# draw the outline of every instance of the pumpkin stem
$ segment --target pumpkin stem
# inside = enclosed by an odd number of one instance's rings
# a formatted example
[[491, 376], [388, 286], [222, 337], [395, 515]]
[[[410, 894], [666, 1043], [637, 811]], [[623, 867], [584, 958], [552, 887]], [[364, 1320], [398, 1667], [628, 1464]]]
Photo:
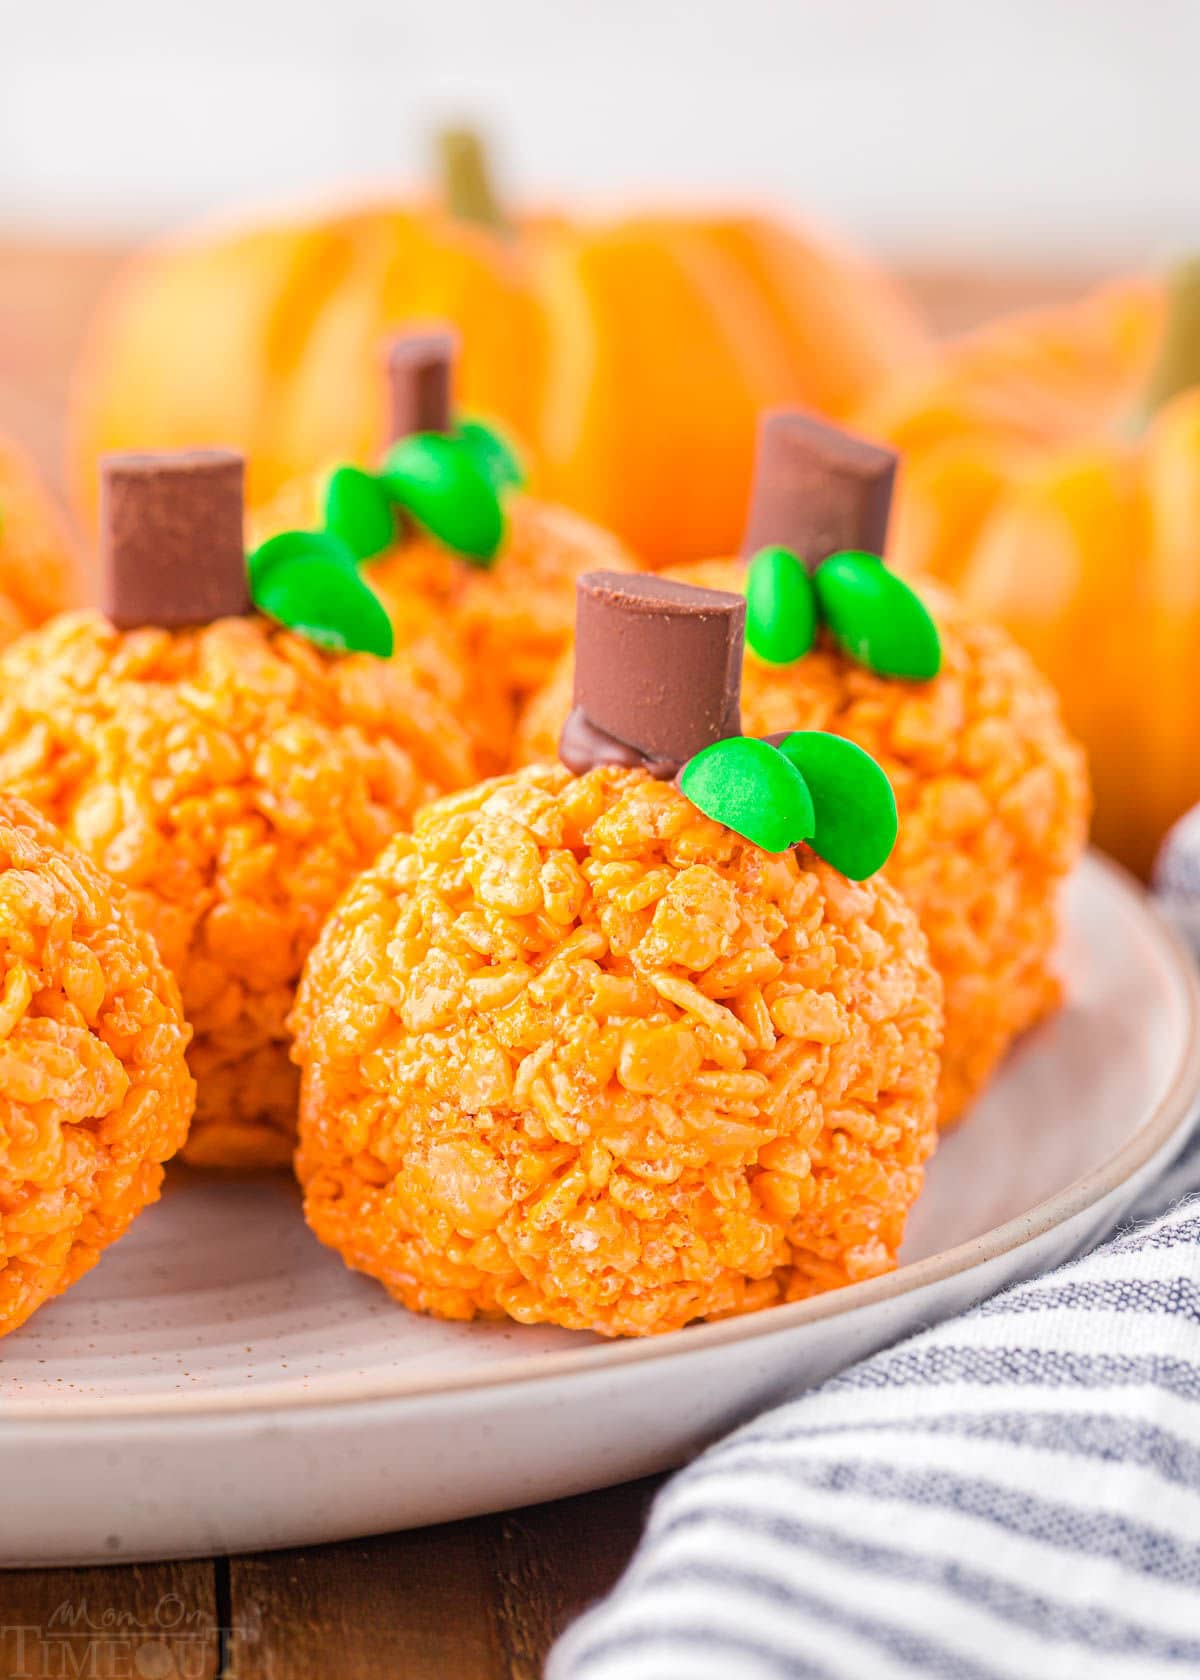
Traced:
[[437, 135], [437, 145], [443, 194], [447, 206], [454, 217], [481, 225], [497, 233], [506, 234], [511, 230], [495, 189], [485, 144], [479, 133], [470, 128], [446, 128]]
[[1200, 256], [1178, 264], [1168, 276], [1166, 321], [1158, 352], [1141, 398], [1141, 414], [1148, 420], [1179, 393], [1200, 383]]

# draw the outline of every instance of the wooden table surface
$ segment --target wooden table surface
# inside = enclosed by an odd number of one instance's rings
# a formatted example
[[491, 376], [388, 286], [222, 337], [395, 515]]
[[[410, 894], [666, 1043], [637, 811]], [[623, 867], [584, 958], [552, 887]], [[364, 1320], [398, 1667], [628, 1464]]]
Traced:
[[577, 1613], [614, 1583], [632, 1549], [657, 1482], [652, 1480], [520, 1511], [340, 1545], [202, 1561], [94, 1569], [0, 1572], [0, 1674], [7, 1680], [258, 1680], [537, 1680], [552, 1639]]
[[[305, 1550], [143, 1566], [0, 1573], [0, 1680], [344, 1680], [537, 1680], [549, 1644], [568, 1622], [615, 1581], [637, 1540], [656, 1479], [533, 1508], [406, 1533]], [[61, 484], [62, 413], [69, 372], [95, 299], [123, 254], [114, 246], [51, 245], [0, 237], [0, 430], [25, 440], [55, 487]], [[939, 330], [961, 330], [1002, 309], [1078, 294], [1088, 276], [1028, 273], [989, 275], [932, 267], [905, 278]]]

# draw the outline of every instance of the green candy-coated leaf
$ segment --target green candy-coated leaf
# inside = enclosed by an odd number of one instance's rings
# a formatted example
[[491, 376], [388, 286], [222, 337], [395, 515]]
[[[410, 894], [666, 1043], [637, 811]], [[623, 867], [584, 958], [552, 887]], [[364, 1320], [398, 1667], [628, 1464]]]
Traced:
[[257, 604], [259, 588], [268, 575], [281, 565], [286, 565], [298, 558], [310, 559], [317, 555], [357, 575], [356, 557], [341, 538], [326, 532], [296, 531], [284, 531], [268, 539], [247, 556], [247, 565], [251, 593]]
[[341, 466], [334, 470], [327, 483], [324, 501], [324, 522], [326, 531], [343, 541], [358, 561], [366, 560], [386, 550], [395, 541], [396, 525], [393, 507], [385, 486], [373, 475], [353, 466]]
[[487, 565], [494, 559], [504, 537], [504, 519], [497, 491], [479, 461], [476, 447], [460, 438], [428, 432], [412, 434], [398, 441], [388, 452], [381, 475], [388, 492], [414, 520], [444, 544], [478, 564]]
[[[293, 542], [286, 554], [265, 565], [260, 558], [257, 573], [251, 571], [252, 597], [259, 610], [325, 649], [336, 652], [366, 652], [385, 658], [392, 654], [394, 643], [392, 625], [380, 600], [363, 581], [352, 559], [347, 563], [344, 551], [330, 553], [327, 538], [321, 533], [312, 533], [309, 548]], [[287, 533], [291, 537], [302, 537], [305, 533]]]
[[813, 834], [815, 825], [813, 799], [802, 775], [790, 760], [764, 741], [747, 737], [735, 737], [712, 744], [693, 757], [682, 769], [678, 786], [699, 810], [770, 853], [782, 852]]
[[812, 794], [816, 823], [808, 842], [812, 850], [851, 880], [863, 880], [884, 866], [894, 846], [898, 828], [896, 800], [890, 781], [878, 763], [858, 745], [839, 736], [822, 732], [794, 732], [779, 743], [779, 752], [800, 772]]
[[817, 623], [815, 592], [808, 571], [794, 553], [784, 547], [768, 547], [759, 551], [750, 562], [746, 577], [745, 590], [747, 604], [746, 641], [763, 661], [779, 665], [792, 664], [809, 652], [815, 639]]
[[471, 449], [489, 481], [498, 492], [524, 486], [525, 475], [517, 455], [504, 435], [482, 421], [467, 419], [459, 423], [454, 435]]
[[917, 594], [874, 555], [846, 550], [828, 557], [816, 571], [814, 585], [821, 614], [836, 642], [848, 656], [882, 676], [918, 681], [930, 680], [937, 675], [942, 662], [937, 627]]

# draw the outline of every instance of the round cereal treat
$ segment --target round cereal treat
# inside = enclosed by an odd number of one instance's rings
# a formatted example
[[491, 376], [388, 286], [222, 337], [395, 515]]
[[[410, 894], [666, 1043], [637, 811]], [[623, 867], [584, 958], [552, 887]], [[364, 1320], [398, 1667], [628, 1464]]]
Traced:
[[[396, 647], [427, 670], [472, 742], [484, 770], [492, 773], [508, 766], [518, 714], [572, 644], [576, 580], [589, 569], [632, 570], [632, 562], [616, 539], [568, 510], [516, 491], [505, 498], [505, 536], [495, 562], [486, 569], [470, 565], [447, 546], [415, 526], [399, 527], [394, 544], [364, 563], [364, 574], [386, 607], [395, 631]], [[322, 479], [283, 494], [255, 520], [256, 535], [306, 525], [320, 519]]]
[[0, 793], [0, 1337], [23, 1323], [41, 1304], [75, 1283], [159, 1193], [164, 1163], [179, 1149], [186, 1135], [195, 1095], [184, 1054], [190, 1036], [175, 983], [149, 937], [128, 913], [119, 890], [27, 803]]
[[[623, 578], [593, 578], [600, 656], [580, 676], [588, 695], [571, 751], [601, 756], [635, 741], [645, 763], [533, 767], [429, 804], [350, 890], [310, 955], [293, 1015], [294, 1054], [303, 1071], [298, 1171], [315, 1234], [411, 1308], [453, 1318], [500, 1314], [614, 1335], [644, 1335], [756, 1308], [875, 1275], [891, 1267], [935, 1136], [941, 990], [914, 914], [880, 878], [852, 883], [802, 845], [771, 854], [698, 809], [670, 779], [677, 756], [727, 739], [730, 707], [645, 706], [646, 727], [633, 729], [627, 698], [611, 684], [603, 619]], [[667, 613], [697, 608], [676, 649], [676, 694], [695, 696], [698, 672], [728, 665], [710, 606], [739, 601], [653, 579], [640, 600], [622, 599], [631, 654], [649, 651]], [[781, 752], [762, 747], [800, 785]]]
[[698, 812], [678, 790], [638, 769], [600, 767], [578, 778], [557, 766], [532, 768], [428, 805], [348, 893], [311, 954], [292, 1020], [303, 1081], [298, 1171], [314, 1233], [409, 1307], [456, 1319], [501, 1313], [614, 1335], [643, 1335], [810, 1294], [889, 1269], [935, 1137], [940, 992], [915, 917], [883, 881], [852, 884], [808, 853], [769, 855]]
[[[578, 515], [525, 492], [517, 460], [503, 439], [476, 421], [456, 421], [450, 398], [457, 344], [452, 332], [402, 334], [388, 349], [391, 449], [376, 472], [345, 466], [285, 487], [254, 519], [253, 538], [262, 542], [281, 531], [324, 525], [347, 539], [392, 618], [398, 647], [411, 648], [435, 635], [456, 652], [459, 672], [448, 695], [491, 771], [508, 766], [517, 709], [542, 685], [572, 641], [576, 579], [588, 570], [631, 571], [633, 562], [618, 539]], [[476, 506], [480, 485], [462, 466], [479, 468], [491, 487], [490, 506]]]
[[[109, 613], [64, 614], [0, 653], [0, 782], [38, 805], [95, 862], [128, 888], [130, 905], [177, 976], [195, 1036], [188, 1056], [199, 1092], [186, 1158], [194, 1164], [233, 1167], [287, 1165], [294, 1141], [297, 1077], [288, 1060], [285, 1022], [302, 964], [324, 918], [344, 888], [424, 800], [477, 779], [480, 767], [437, 682], [408, 657], [329, 652], [304, 636], [251, 613], [169, 628], [147, 622], [237, 605], [246, 577], [240, 542], [240, 482], [227, 486], [228, 460], [190, 457], [107, 462], [113, 528], [106, 565]], [[189, 487], [221, 502], [198, 527], [187, 519], [156, 523], [150, 515], [160, 495], [175, 515]], [[195, 586], [217, 594], [202, 602], [182, 603], [179, 593]]]
[[576, 581], [589, 570], [631, 571], [634, 563], [616, 538], [569, 510], [517, 491], [505, 498], [506, 537], [493, 565], [486, 569], [467, 566], [423, 533], [379, 560], [370, 577], [395, 619], [403, 619], [411, 591], [444, 591], [443, 599], [454, 616], [471, 670], [497, 673], [511, 704], [519, 707], [542, 685], [573, 640]]
[[[871, 669], [822, 627], [811, 650], [787, 664], [770, 663], [748, 649], [742, 674], [742, 725], [749, 735], [769, 735], [790, 729], [830, 731], [857, 743], [878, 761], [892, 782], [899, 811], [899, 836], [886, 873], [917, 911], [945, 988], [946, 1031], [939, 1105], [942, 1125], [954, 1123], [983, 1088], [1016, 1036], [1058, 1005], [1060, 994], [1052, 963], [1057, 938], [1059, 892], [1085, 844], [1090, 804], [1084, 756], [1065, 728], [1056, 693], [1002, 628], [973, 617], [946, 588], [921, 580], [914, 591], [936, 627], [941, 666], [929, 681], [900, 681]], [[571, 669], [565, 661], [522, 716], [515, 758], [518, 763], [552, 759], [571, 704]], [[745, 563], [722, 559], [677, 569], [670, 576], [715, 589], [744, 590]], [[780, 531], [780, 508], [763, 508], [761, 495], [751, 517], [755, 544]], [[803, 552], [803, 529], [784, 521], [781, 534]], [[821, 505], [809, 479], [804, 518]], [[874, 508], [872, 538], [879, 539], [879, 511]], [[840, 534], [852, 540], [864, 534], [853, 528]]]

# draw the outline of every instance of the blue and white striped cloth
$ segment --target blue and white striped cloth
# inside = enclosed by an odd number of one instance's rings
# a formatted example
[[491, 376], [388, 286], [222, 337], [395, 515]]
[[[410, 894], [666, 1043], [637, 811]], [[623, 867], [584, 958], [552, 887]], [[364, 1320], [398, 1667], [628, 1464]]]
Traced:
[[612, 1596], [568, 1630], [551, 1657], [546, 1680], [994, 1680], [1125, 1680], [1129, 1677], [1200, 1676], [1200, 1195], [1200, 1157], [1197, 1139], [1121, 1234], [1081, 1260], [993, 1298], [960, 1318], [914, 1336], [749, 1425], [702, 1456], [659, 1494], [640, 1550]]

